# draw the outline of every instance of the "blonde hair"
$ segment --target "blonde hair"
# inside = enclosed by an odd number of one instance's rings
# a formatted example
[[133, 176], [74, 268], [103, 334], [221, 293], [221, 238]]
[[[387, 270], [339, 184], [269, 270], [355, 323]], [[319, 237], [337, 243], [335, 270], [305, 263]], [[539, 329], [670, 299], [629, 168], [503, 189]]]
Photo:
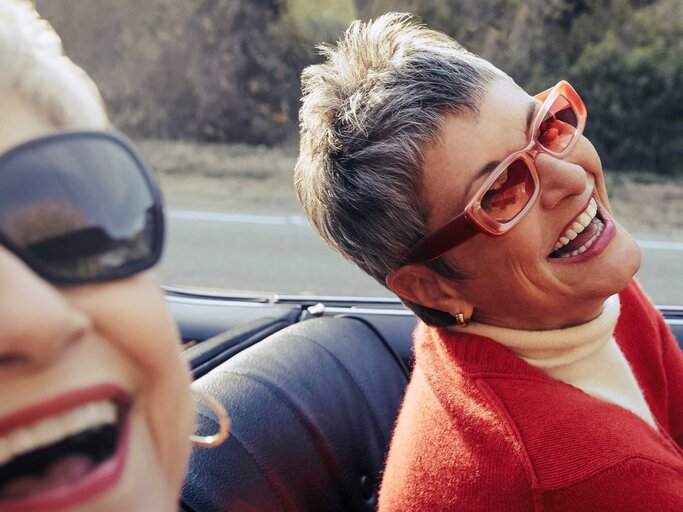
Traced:
[[0, 93], [14, 91], [49, 117], [56, 127], [72, 128], [103, 129], [109, 126], [107, 114], [97, 87], [87, 74], [64, 54], [61, 40], [49, 23], [40, 17], [31, 3], [26, 0], [0, 0]]

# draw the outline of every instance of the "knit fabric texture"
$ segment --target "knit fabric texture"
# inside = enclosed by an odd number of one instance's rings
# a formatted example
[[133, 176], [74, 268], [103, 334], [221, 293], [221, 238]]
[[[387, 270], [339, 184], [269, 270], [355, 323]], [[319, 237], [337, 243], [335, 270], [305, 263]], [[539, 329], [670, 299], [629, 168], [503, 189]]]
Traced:
[[656, 424], [630, 367], [613, 336], [620, 310], [618, 294], [607, 299], [600, 315], [586, 323], [561, 329], [538, 331], [526, 331], [473, 322], [467, 328], [453, 327], [448, 329], [455, 332], [476, 334], [494, 340], [534, 367], [538, 368], [551, 377], [572, 385], [595, 397], [608, 401], [629, 409], [656, 429]]
[[634, 280], [620, 295], [621, 310], [614, 337], [634, 375], [656, 423], [656, 429], [629, 410], [590, 395], [575, 386], [552, 378], [489, 338], [467, 333], [453, 333], [419, 324], [415, 334], [416, 362], [392, 440], [380, 494], [379, 511], [575, 511], [683, 511], [683, 356], [663, 319]]

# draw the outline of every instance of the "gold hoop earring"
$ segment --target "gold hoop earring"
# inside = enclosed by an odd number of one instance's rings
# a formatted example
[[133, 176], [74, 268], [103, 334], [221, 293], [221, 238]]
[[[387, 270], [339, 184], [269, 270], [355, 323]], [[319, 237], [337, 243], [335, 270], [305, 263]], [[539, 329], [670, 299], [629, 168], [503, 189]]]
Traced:
[[459, 327], [463, 327], [464, 328], [468, 326], [468, 322], [465, 318], [463, 313], [459, 313], [455, 315], [456, 322]]
[[217, 446], [224, 442], [229, 435], [230, 421], [229, 417], [224, 407], [216, 400], [210, 396], [202, 392], [192, 389], [192, 393], [198, 401], [202, 402], [208, 406], [214, 413], [218, 421], [219, 427], [219, 431], [215, 434], [207, 436], [191, 435], [190, 439], [193, 445], [204, 448], [208, 448]]

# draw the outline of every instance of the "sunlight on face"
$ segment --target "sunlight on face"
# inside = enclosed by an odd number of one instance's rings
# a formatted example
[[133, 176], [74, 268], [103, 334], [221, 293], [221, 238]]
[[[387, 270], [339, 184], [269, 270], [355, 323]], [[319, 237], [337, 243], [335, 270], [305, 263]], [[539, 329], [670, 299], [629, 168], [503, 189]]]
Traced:
[[[193, 413], [188, 371], [179, 354], [179, 334], [167, 311], [160, 289], [147, 273], [104, 283], [57, 288], [41, 278], [12, 252], [0, 246], [0, 332], [0, 484], [0, 509], [26, 509], [29, 499], [34, 510], [103, 511], [174, 511], [189, 451], [189, 436], [193, 428]], [[18, 245], [36, 244], [91, 227], [86, 215], [77, 208], [46, 199], [12, 211], [0, 210], [0, 229]], [[53, 125], [19, 98], [9, 94], [1, 97], [0, 148], [1, 153], [17, 144], [55, 131]], [[75, 436], [88, 442], [80, 446], [64, 441]], [[18, 466], [20, 454], [28, 457]]]
[[[540, 183], [539, 201], [516, 226], [502, 236], [492, 237], [479, 234], [446, 254], [456, 267], [474, 278], [447, 285], [473, 308], [473, 320], [504, 326], [531, 329], [544, 329], [584, 322], [598, 315], [606, 298], [624, 288], [640, 266], [640, 252], [634, 240], [611, 216], [602, 199], [601, 185], [603, 181], [601, 164], [595, 149], [585, 137], [581, 138], [569, 155], [562, 159], [541, 153], [535, 157]], [[502, 160], [529, 141], [528, 109], [533, 99], [510, 80], [498, 80], [492, 84], [480, 107], [479, 116], [463, 115], [446, 118], [439, 142], [428, 148], [423, 167], [423, 199], [429, 208], [429, 228], [435, 229], [460, 212], [469, 196], [487, 177], [477, 172], [489, 162]], [[581, 256], [561, 260], [550, 256], [561, 235], [587, 207], [591, 198], [597, 199], [605, 227], [601, 242]], [[554, 121], [550, 131], [555, 143], [565, 137], [567, 131], [560, 122]]]

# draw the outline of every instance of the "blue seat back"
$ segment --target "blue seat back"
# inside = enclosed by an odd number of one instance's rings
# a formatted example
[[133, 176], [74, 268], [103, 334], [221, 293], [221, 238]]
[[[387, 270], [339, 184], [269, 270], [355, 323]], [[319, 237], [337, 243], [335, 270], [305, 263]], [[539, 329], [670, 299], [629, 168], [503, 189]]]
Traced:
[[[230, 437], [222, 446], [211, 449], [194, 448], [180, 504], [187, 512], [250, 511], [340, 511], [375, 511], [382, 468], [399, 408], [408, 378], [406, 368], [386, 342], [369, 326], [356, 318], [316, 318], [292, 325], [251, 346], [199, 379], [196, 384], [220, 401], [230, 413], [232, 422]], [[208, 415], [200, 418], [200, 429], [206, 433], [216, 429], [215, 420]]]

